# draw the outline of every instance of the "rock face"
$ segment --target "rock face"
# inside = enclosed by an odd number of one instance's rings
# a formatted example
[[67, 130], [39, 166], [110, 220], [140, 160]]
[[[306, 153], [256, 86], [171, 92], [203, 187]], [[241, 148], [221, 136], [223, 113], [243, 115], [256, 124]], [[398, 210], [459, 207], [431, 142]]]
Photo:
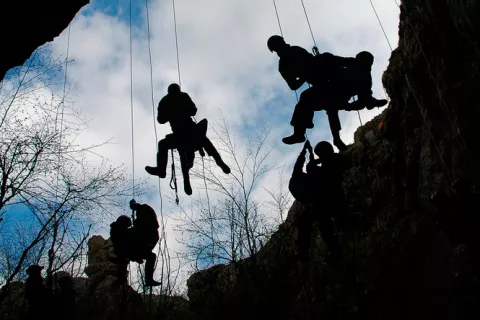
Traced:
[[298, 231], [295, 220], [305, 212], [301, 204], [295, 202], [285, 222], [256, 256], [231, 265], [220, 265], [195, 274], [187, 281], [191, 308], [206, 319], [377, 319], [478, 319], [480, 260], [479, 221], [480, 145], [475, 141], [480, 135], [480, 104], [476, 95], [480, 82], [480, 0], [402, 0], [398, 47], [392, 54], [389, 66], [382, 79], [392, 102], [384, 112], [355, 133], [355, 143], [342, 155], [348, 165], [344, 178], [344, 187], [351, 212], [361, 212], [364, 217], [361, 221], [344, 226], [343, 248], [345, 252], [340, 259], [327, 258], [319, 231], [313, 232], [309, 263], [292, 263]]
[[89, 0], [71, 0], [67, 1], [57, 0], [47, 0], [45, 1], [9, 1], [1, 4], [0, 17], [0, 26], [2, 42], [5, 44], [0, 65], [0, 79], [3, 79], [7, 71], [12, 68], [23, 64], [30, 56], [36, 48], [52, 40], [62, 32], [69, 24], [76, 14], [82, 7], [90, 2]]
[[[109, 257], [114, 256], [112, 242], [100, 236], [94, 236], [88, 240], [88, 264], [85, 271], [89, 278], [89, 282], [86, 288], [77, 304], [78, 310], [78, 314], [81, 319], [141, 319], [145, 318], [145, 312], [141, 295], [135, 291], [128, 285], [123, 288], [122, 286], [112, 287], [117, 275], [117, 265], [109, 261]], [[82, 313], [85, 309], [86, 313]]]

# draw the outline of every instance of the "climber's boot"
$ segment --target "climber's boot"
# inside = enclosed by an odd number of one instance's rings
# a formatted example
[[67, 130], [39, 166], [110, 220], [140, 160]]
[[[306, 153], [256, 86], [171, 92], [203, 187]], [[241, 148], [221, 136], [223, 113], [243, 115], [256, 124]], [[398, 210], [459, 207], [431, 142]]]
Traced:
[[293, 135], [286, 137], [282, 139], [283, 143], [287, 144], [288, 145], [305, 142], [305, 134], [306, 128], [304, 128], [294, 127], [294, 131]]
[[371, 110], [376, 107], [381, 107], [385, 106], [388, 102], [388, 100], [384, 99], [377, 99], [371, 96], [367, 96], [369, 97], [359, 97], [358, 103], [365, 106], [368, 110]]
[[165, 178], [166, 176], [166, 172], [161, 172], [161, 171], [158, 167], [154, 167], [146, 166], [145, 169], [145, 171], [151, 175], [159, 176], [161, 178]]
[[226, 174], [230, 174], [231, 172], [231, 170], [227, 164], [222, 161], [219, 163], [216, 164], [222, 169], [222, 171]]
[[358, 100], [355, 101], [350, 103], [347, 103], [344, 110], [347, 111], [356, 111], [361, 110], [365, 108], [365, 105]]
[[147, 287], [158, 286], [162, 284], [162, 282], [158, 282], [152, 279], [153, 280], [146, 281], [146, 283], [145, 283]]
[[156, 286], [158, 286], [162, 284], [161, 282], [158, 282], [153, 279], [154, 270], [155, 266], [156, 255], [154, 253], [150, 253], [146, 260], [145, 269], [145, 285], [149, 287]]
[[166, 176], [166, 166], [168, 157], [168, 153], [162, 153], [158, 152], [156, 158], [157, 156], [157, 165], [156, 167], [146, 166], [145, 169], [148, 174], [158, 176], [161, 178], [165, 178]]

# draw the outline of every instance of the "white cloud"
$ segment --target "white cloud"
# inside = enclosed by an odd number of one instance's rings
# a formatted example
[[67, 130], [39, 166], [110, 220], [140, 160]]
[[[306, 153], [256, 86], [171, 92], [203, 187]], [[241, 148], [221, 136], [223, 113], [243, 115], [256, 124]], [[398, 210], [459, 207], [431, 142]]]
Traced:
[[[218, 118], [219, 109], [226, 116], [239, 140], [248, 133], [243, 131], [244, 125], [255, 126], [266, 125], [272, 128], [271, 136], [277, 147], [272, 155], [272, 162], [291, 165], [302, 146], [284, 146], [279, 139], [293, 131], [289, 124], [296, 98], [288, 88], [277, 71], [278, 57], [266, 49], [266, 41], [270, 35], [280, 33], [272, 2], [264, 0], [212, 0], [206, 1], [176, 0], [182, 83], [183, 90], [189, 93], [199, 108], [197, 119], [206, 117], [211, 121]], [[70, 58], [76, 60], [68, 67], [68, 79], [72, 82], [77, 105], [82, 107], [85, 115], [92, 119], [90, 126], [83, 137], [85, 143], [113, 138], [114, 144], [105, 147], [101, 152], [117, 164], [123, 163], [131, 169], [130, 81], [129, 28], [126, 21], [98, 11], [88, 16], [78, 14], [71, 26]], [[304, 1], [319, 49], [339, 55], [352, 56], [363, 50], [370, 50], [376, 57], [373, 74], [375, 96], [383, 97], [381, 75], [387, 66], [390, 50], [368, 1], [348, 0], [312, 1]], [[155, 189], [157, 180], [147, 176], [142, 167], [155, 163], [156, 142], [154, 134], [150, 84], [150, 71], [145, 21], [142, 15], [142, 21], [134, 27], [133, 58], [135, 161], [136, 177], [147, 177]], [[171, 1], [151, 1], [150, 10], [155, 106], [165, 93], [168, 84], [177, 80], [177, 73], [174, 30]], [[312, 48], [312, 41], [300, 1], [276, 0], [286, 40], [293, 45], [299, 45], [308, 49]], [[394, 1], [374, 0], [391, 43], [396, 46], [399, 10]], [[354, 131], [358, 125], [357, 113], [341, 113], [344, 129], [341, 134], [346, 142], [352, 142]], [[331, 140], [328, 126], [318, 126], [308, 133], [313, 142], [322, 139]], [[53, 42], [54, 55], [65, 55], [67, 31]], [[363, 110], [361, 114], [364, 123], [380, 112]], [[172, 195], [166, 179], [161, 182], [164, 198]], [[157, 125], [160, 139], [170, 131], [168, 125]], [[159, 200], [154, 191], [150, 204], [159, 211]], [[187, 203], [191, 200], [183, 194], [182, 181], [179, 177], [181, 202]], [[276, 183], [272, 173], [263, 180], [270, 187]], [[324, 112], [316, 112], [316, 124], [327, 117]], [[279, 123], [273, 113], [282, 113], [286, 117]], [[165, 213], [176, 211], [175, 206], [164, 206]], [[174, 237], [170, 236], [171, 247], [178, 247]], [[202, 191], [194, 189], [194, 195]]]

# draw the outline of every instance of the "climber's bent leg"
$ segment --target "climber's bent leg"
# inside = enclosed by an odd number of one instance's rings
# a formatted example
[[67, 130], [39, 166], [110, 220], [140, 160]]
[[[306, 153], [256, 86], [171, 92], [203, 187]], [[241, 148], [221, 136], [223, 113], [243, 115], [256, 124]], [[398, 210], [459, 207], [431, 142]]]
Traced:
[[222, 169], [224, 173], [229, 174], [231, 171], [228, 165], [224, 162], [219, 153], [208, 137], [203, 138], [203, 143], [202, 145], [206, 153], [213, 158], [218, 166]]
[[377, 99], [372, 96], [373, 93], [371, 89], [372, 85], [371, 68], [373, 64], [374, 58], [370, 52], [364, 51], [357, 54], [356, 59], [358, 63], [358, 67], [356, 71], [355, 79], [357, 91], [358, 99], [356, 102], [352, 103], [352, 110], [359, 110], [361, 106], [365, 106], [366, 108], [370, 110], [376, 107], [380, 107], [384, 106], [389, 102], [385, 99]]
[[146, 259], [145, 270], [145, 282], [146, 286], [150, 287], [151, 286], [156, 286], [161, 285], [161, 282], [158, 282], [153, 279], [156, 257], [155, 253], [151, 252], [147, 255]]
[[290, 124], [294, 127], [294, 131], [293, 135], [283, 138], [282, 141], [286, 144], [290, 144], [301, 143], [305, 141], [305, 133], [307, 128], [310, 129], [314, 127], [313, 120], [315, 111], [324, 110], [320, 107], [315, 107], [315, 105], [320, 106], [321, 104], [320, 100], [323, 93], [316, 87], [312, 87], [302, 92], [302, 93], [298, 102], [294, 110]]
[[338, 151], [344, 151], [348, 148], [347, 147], [343, 142], [340, 137], [340, 134], [341, 126], [338, 114], [338, 110], [331, 109], [326, 111], [327, 114], [333, 138], [333, 142], [335, 146], [340, 150]]
[[149, 174], [158, 176], [161, 178], [166, 178], [166, 171], [168, 160], [168, 150], [177, 148], [178, 144], [174, 136], [172, 135], [167, 135], [164, 139], [160, 140], [158, 144], [157, 161], [157, 166], [155, 167], [146, 166], [145, 169]]

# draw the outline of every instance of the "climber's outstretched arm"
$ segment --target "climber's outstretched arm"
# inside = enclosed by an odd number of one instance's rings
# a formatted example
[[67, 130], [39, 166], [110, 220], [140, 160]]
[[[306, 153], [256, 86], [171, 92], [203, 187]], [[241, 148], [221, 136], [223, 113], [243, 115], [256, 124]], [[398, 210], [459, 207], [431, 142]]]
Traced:
[[306, 147], [304, 147], [298, 157], [294, 166], [294, 167], [292, 175], [298, 175], [303, 173], [303, 167], [305, 163], [306, 151]]

